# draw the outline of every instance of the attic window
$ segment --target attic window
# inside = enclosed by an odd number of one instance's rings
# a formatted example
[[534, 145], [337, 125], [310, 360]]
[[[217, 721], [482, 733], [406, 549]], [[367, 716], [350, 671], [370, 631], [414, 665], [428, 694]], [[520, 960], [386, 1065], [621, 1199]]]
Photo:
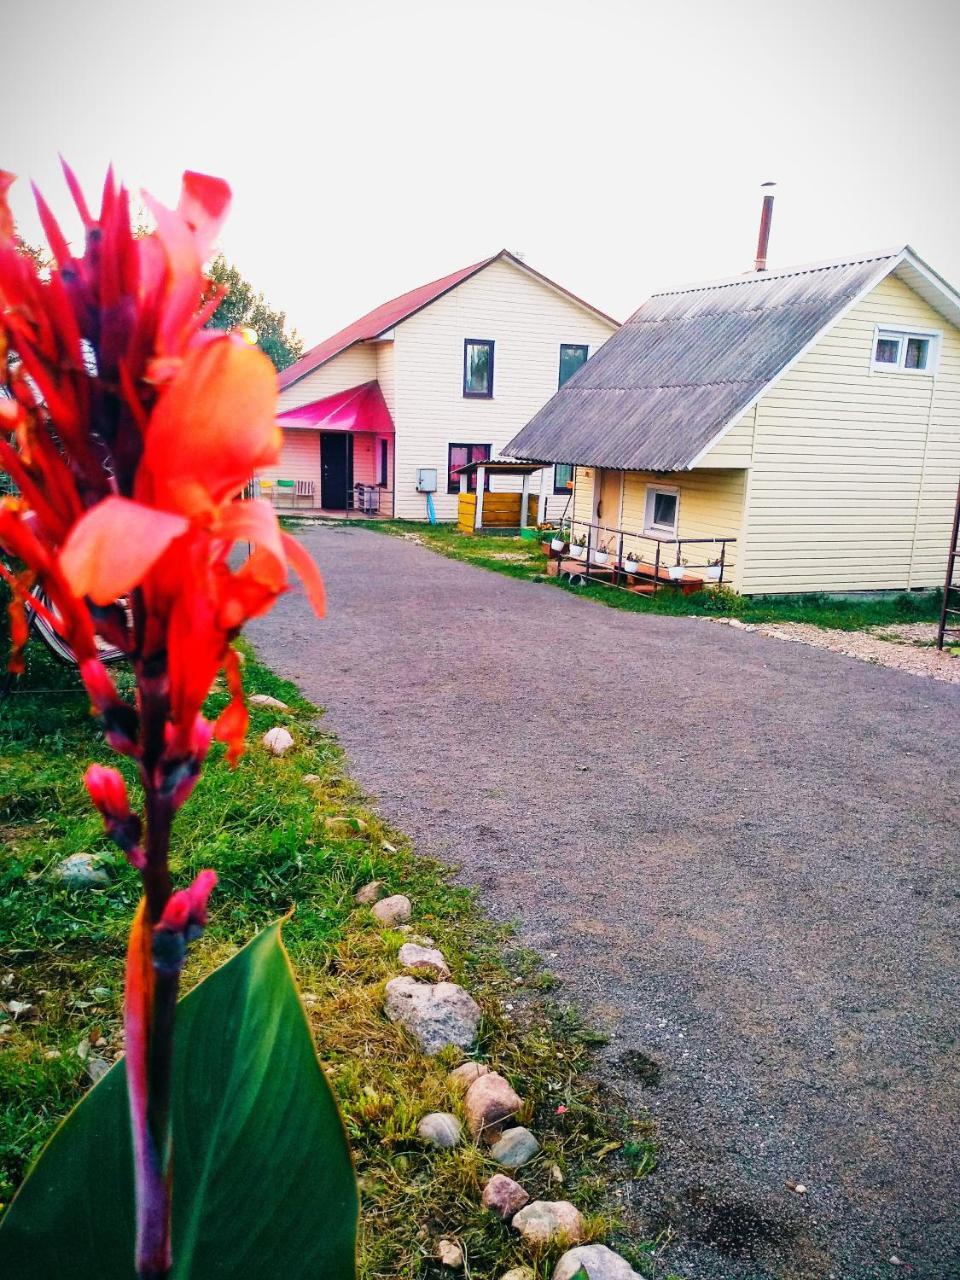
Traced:
[[872, 369], [885, 372], [933, 373], [937, 346], [938, 334], [909, 330], [898, 330], [879, 328], [875, 332], [872, 363]]

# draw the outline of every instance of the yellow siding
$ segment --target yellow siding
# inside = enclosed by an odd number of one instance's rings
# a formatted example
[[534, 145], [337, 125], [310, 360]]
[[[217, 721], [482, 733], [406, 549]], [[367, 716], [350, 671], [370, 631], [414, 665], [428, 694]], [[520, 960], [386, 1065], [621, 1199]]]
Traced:
[[[740, 589], [748, 593], [885, 589], [939, 585], [942, 581], [960, 464], [960, 333], [898, 278], [888, 277], [842, 319], [758, 403], [750, 467]], [[871, 366], [874, 331], [877, 324], [939, 330], [942, 341], [935, 375], [873, 372]], [[720, 456], [723, 441], [703, 461]]]
[[[743, 509], [746, 472], [741, 469], [705, 469], [682, 473], [625, 472], [620, 527], [641, 536], [644, 526], [647, 488], [652, 484], [679, 490], [678, 517], [678, 538], [739, 537]], [[593, 522], [593, 496], [598, 470], [591, 468], [577, 468], [575, 479], [574, 521]], [[689, 545], [681, 550], [682, 558], [692, 564], [703, 564], [720, 556], [720, 545]], [[725, 555], [724, 581], [736, 585], [739, 543], [729, 544]], [[652, 544], [637, 541], [636, 547], [648, 561], [655, 554]], [[675, 563], [676, 549], [665, 545], [661, 554], [666, 563]], [[624, 548], [630, 550], [632, 545], [629, 537], [624, 537]]]
[[342, 353], [279, 393], [279, 411], [297, 407], [375, 379], [378, 375], [376, 347], [366, 344], [359, 344]]
[[376, 362], [376, 376], [389, 411], [396, 424], [397, 410], [395, 388], [395, 352], [394, 341], [380, 341], [373, 345]]
[[[416, 469], [437, 467], [436, 513], [441, 520], [457, 519], [458, 494], [446, 494], [448, 444], [454, 442], [491, 444], [494, 457], [558, 389], [560, 343], [588, 344], [591, 355], [616, 328], [518, 268], [499, 260], [395, 328], [394, 350], [394, 396], [397, 430], [396, 515], [405, 518], [424, 519], [424, 496], [415, 491]], [[494, 397], [490, 400], [467, 400], [462, 393], [464, 340], [469, 338], [494, 340]], [[567, 495], [552, 496], [552, 469], [541, 473], [549, 487], [549, 514], [557, 517], [566, 505]], [[494, 480], [498, 490], [517, 489], [511, 477]], [[538, 477], [534, 475], [531, 488], [537, 490]]]

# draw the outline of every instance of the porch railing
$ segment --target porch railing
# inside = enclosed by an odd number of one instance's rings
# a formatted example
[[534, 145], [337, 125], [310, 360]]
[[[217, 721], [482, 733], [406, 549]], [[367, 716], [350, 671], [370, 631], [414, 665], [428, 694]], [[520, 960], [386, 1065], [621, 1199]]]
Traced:
[[[577, 573], [583, 578], [629, 589], [637, 579], [651, 584], [653, 592], [672, 582], [681, 585], [684, 576], [703, 579], [704, 584], [718, 586], [723, 584], [727, 563], [727, 547], [738, 540], [731, 536], [669, 538], [583, 520], [571, 519], [565, 523], [569, 531], [570, 552], [566, 558], [575, 563]], [[627, 569], [624, 565], [636, 563], [636, 569]], [[691, 560], [684, 555], [685, 549], [695, 558]]]

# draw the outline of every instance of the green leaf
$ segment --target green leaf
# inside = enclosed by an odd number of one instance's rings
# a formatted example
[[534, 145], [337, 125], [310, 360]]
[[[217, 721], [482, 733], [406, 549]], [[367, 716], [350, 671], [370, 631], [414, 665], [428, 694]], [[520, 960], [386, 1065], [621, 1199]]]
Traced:
[[[354, 1280], [358, 1198], [351, 1159], [336, 1105], [319, 1063], [277, 923], [267, 929], [197, 987], [178, 1005], [172, 1118], [174, 1149], [173, 1245], [175, 1280], [231, 1280], [271, 1274], [289, 1280]], [[132, 1280], [134, 1269], [133, 1172], [124, 1063], [122, 1059], [80, 1102], [54, 1134], [0, 1224], [0, 1275], [35, 1280], [67, 1275], [73, 1280]]]

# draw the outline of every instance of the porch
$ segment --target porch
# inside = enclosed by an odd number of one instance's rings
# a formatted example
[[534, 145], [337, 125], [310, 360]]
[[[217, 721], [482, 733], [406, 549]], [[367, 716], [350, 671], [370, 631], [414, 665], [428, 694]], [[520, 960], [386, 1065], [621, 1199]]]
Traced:
[[281, 454], [276, 464], [259, 472], [254, 481], [254, 491], [284, 514], [348, 517], [393, 517], [394, 426], [378, 383], [373, 381], [289, 410], [279, 415], [278, 422], [283, 436]]
[[688, 594], [708, 588], [718, 588], [725, 584], [731, 550], [737, 539], [732, 536], [703, 536], [663, 537], [654, 534], [572, 518], [566, 528], [552, 537], [549, 546], [552, 573], [565, 578], [575, 585], [589, 581], [598, 582], [637, 594], [650, 596], [665, 588]]

